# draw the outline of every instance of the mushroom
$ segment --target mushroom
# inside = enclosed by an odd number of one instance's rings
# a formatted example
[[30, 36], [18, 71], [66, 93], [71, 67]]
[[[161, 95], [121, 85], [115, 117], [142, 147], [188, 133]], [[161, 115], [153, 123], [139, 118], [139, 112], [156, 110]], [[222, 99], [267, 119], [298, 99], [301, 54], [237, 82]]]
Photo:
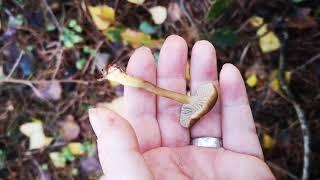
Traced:
[[135, 77], [129, 75], [115, 67], [110, 67], [107, 74], [100, 80], [107, 79], [111, 81], [115, 81], [123, 85], [128, 86], [142, 88], [154, 94], [174, 100], [183, 104], [180, 113], [180, 124], [184, 127], [189, 128], [194, 124], [202, 117], [212, 109], [215, 104], [217, 100], [218, 95], [216, 87], [211, 83], [200, 86], [192, 96], [190, 96], [172, 91], [160, 88], [151, 83]]

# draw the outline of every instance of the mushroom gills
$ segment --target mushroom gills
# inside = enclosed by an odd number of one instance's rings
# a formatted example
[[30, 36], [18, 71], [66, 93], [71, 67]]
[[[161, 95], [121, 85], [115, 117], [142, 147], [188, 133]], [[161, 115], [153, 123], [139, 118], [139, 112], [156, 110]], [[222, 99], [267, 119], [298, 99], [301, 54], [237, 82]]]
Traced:
[[192, 93], [192, 99], [191, 103], [185, 104], [183, 104], [180, 113], [180, 124], [184, 127], [189, 128], [197, 122], [197, 121], [211, 110], [215, 104], [217, 100], [218, 96], [216, 87], [211, 83], [202, 85], [198, 88], [193, 95]]

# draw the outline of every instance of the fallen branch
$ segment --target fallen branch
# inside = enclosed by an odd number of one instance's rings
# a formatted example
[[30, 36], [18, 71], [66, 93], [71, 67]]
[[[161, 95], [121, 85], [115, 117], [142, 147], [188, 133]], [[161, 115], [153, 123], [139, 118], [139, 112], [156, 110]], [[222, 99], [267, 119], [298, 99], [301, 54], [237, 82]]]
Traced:
[[295, 110], [298, 118], [302, 134], [303, 140], [304, 155], [303, 156], [303, 166], [301, 180], [305, 180], [309, 179], [310, 157], [311, 153], [310, 148], [310, 132], [306, 119], [305, 114], [301, 106], [296, 99], [294, 95], [291, 91], [288, 85], [286, 84], [284, 72], [285, 72], [285, 66], [286, 42], [288, 38], [288, 36], [287, 32], [283, 32], [283, 35], [282, 46], [280, 50], [279, 63], [279, 79], [281, 87], [286, 94], [290, 103], [291, 103]]
[[12, 75], [19, 64], [21, 60], [24, 53], [25, 52], [21, 51], [18, 58], [16, 59], [15, 63], [9, 73], [7, 77], [5, 78], [8, 79], [12, 76]]
[[281, 167], [276, 164], [272, 163], [271, 161], [267, 161], [268, 166], [269, 166], [273, 169], [281, 173], [286, 175], [292, 179], [294, 180], [298, 180], [299, 178], [295, 175], [285, 169]]

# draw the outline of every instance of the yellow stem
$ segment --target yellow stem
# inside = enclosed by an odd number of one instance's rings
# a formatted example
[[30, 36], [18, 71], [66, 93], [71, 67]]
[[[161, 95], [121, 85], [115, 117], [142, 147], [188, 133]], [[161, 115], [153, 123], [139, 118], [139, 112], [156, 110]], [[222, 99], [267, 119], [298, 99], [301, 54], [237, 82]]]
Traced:
[[149, 82], [143, 80], [139, 78], [133, 77], [123, 72], [116, 68], [110, 68], [109, 73], [106, 77], [106, 79], [113, 81], [115, 81], [123, 85], [128, 86], [142, 88], [148, 91], [157, 95], [171, 99], [184, 104], [189, 103], [192, 101], [192, 97], [187, 95], [168, 90], [161, 88], [160, 88]]

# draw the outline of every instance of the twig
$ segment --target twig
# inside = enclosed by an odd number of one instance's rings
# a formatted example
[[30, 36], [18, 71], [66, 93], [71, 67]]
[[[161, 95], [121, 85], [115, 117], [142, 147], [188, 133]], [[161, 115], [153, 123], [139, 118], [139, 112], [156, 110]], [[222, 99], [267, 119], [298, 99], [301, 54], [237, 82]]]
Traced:
[[250, 41], [246, 46], [242, 52], [241, 57], [240, 55], [240, 60], [239, 61], [240, 65], [242, 65], [244, 61], [246, 55], [251, 45]]
[[[38, 84], [42, 84], [51, 83], [53, 80], [25, 80], [19, 79], [10, 78], [8, 79], [0, 80], [0, 83], [8, 83], [23, 84], [27, 85]], [[61, 83], [73, 83], [87, 85], [91, 83], [96, 83], [99, 81], [90, 81], [78, 80], [66, 79], [63, 79], [59, 80], [54, 80], [54, 81]]]
[[60, 68], [62, 61], [63, 52], [64, 48], [62, 46], [62, 49], [59, 45], [59, 49], [60, 48], [58, 53], [56, 57], [57, 61], [56, 66], [54, 73], [53, 73], [51, 78], [53, 79], [51, 80], [55, 79], [56, 76]]
[[57, 28], [60, 34], [64, 33], [63, 32], [63, 29], [60, 25], [54, 14], [51, 9], [49, 5], [48, 4], [47, 0], [42, 0], [42, 1], [45, 6], [51, 17], [53, 22]]
[[291, 103], [295, 110], [300, 124], [301, 132], [302, 130], [303, 142], [304, 153], [303, 158], [303, 166], [301, 180], [305, 180], [309, 179], [310, 157], [311, 153], [310, 146], [310, 132], [306, 119], [305, 114], [301, 106], [297, 101], [295, 96], [294, 95], [291, 91], [288, 85], [286, 84], [284, 76], [285, 60], [286, 40], [288, 39], [288, 35], [287, 32], [283, 32], [283, 35], [282, 46], [280, 50], [279, 65], [279, 79], [281, 87], [284, 91], [288, 97], [289, 102]]
[[17, 67], [21, 60], [23, 55], [24, 55], [24, 51], [21, 50], [19, 56], [15, 62], [15, 63], [10, 72], [6, 78], [7, 79], [9, 79], [12, 75]]
[[298, 71], [305, 68], [306, 66], [314, 62], [319, 59], [320, 59], [320, 53], [318, 54], [317, 54], [309, 59], [310, 60], [305, 61], [307, 62], [293, 70], [294, 71]]
[[294, 180], [298, 180], [299, 178], [295, 175], [279, 166], [278, 165], [271, 162], [272, 161], [267, 161], [267, 164], [273, 169], [281, 173], [286, 175], [292, 179]]
[[[88, 68], [90, 64], [95, 58], [96, 57], [91, 55], [88, 60], [83, 69], [82, 68], [82, 73], [85, 73]], [[97, 45], [94, 51], [95, 51], [95, 54], [97, 54], [97, 53], [101, 47], [103, 45], [104, 41], [100, 41]]]

